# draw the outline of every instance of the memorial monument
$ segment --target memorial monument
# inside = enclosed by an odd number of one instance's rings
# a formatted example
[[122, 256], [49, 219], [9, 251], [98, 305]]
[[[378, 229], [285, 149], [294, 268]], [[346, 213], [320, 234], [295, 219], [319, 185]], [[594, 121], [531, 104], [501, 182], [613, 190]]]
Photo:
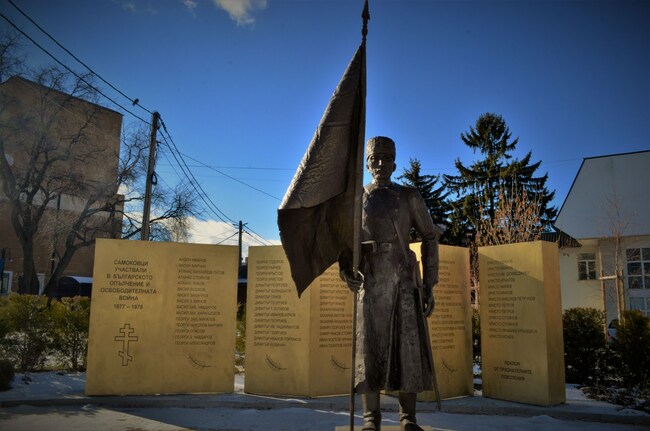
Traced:
[[226, 246], [99, 239], [96, 243], [89, 336], [86, 395], [156, 394], [163, 393], [205, 393], [232, 392], [234, 388], [234, 360], [237, 306], [236, 302], [238, 253], [237, 246]]
[[478, 248], [481, 301], [480, 313], [481, 321], [482, 367], [483, 396], [538, 405], [553, 405], [566, 402], [559, 262], [557, 244], [543, 241], [483, 247]]
[[[364, 186], [362, 221], [362, 258], [357, 275], [343, 252], [340, 259], [341, 273], [351, 290], [360, 292], [358, 298], [356, 358], [355, 365], [355, 387], [362, 397], [364, 413], [364, 430], [379, 430], [381, 421], [380, 390], [399, 392], [400, 416], [401, 428], [405, 431], [418, 430], [415, 414], [417, 393], [434, 389], [434, 371], [426, 317], [430, 316], [434, 308], [433, 288], [438, 281], [438, 233], [421, 196], [415, 189], [394, 184], [390, 179], [395, 169], [395, 143], [387, 137], [376, 137], [369, 140], [366, 147], [367, 167], [373, 178], [372, 183]], [[420, 279], [417, 257], [409, 248], [407, 240], [413, 227], [423, 240], [420, 246], [422, 270]]]
[[[339, 262], [341, 275], [355, 294], [353, 352], [353, 374], [350, 393], [350, 428], [354, 428], [354, 392], [361, 393], [364, 406], [364, 430], [381, 430], [380, 390], [400, 391], [400, 426], [403, 431], [419, 431], [415, 416], [417, 392], [433, 389], [437, 390], [426, 321], [434, 306], [432, 289], [438, 280], [438, 235], [422, 198], [416, 190], [394, 184], [390, 179], [395, 169], [395, 143], [389, 138], [377, 137], [368, 141], [368, 155], [364, 159], [366, 78], [365, 46], [369, 16], [367, 0], [363, 12], [362, 42], [332, 96], [318, 127], [278, 210], [278, 228], [299, 297], [314, 280], [334, 263]], [[421, 281], [417, 275], [417, 262], [407, 243], [410, 228], [416, 228], [423, 240], [422, 248], [423, 276]], [[364, 160], [373, 178], [373, 183], [362, 187]]]

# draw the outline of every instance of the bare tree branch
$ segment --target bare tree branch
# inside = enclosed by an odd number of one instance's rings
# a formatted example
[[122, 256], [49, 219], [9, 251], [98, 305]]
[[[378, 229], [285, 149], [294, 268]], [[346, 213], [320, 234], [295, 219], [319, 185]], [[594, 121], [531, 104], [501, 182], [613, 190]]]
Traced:
[[[141, 214], [148, 148], [148, 131], [143, 127], [128, 128], [124, 131], [120, 150], [121, 118], [117, 113], [97, 105], [98, 97], [90, 75], [76, 75], [50, 65], [37, 71], [31, 80], [15, 77], [0, 84], [0, 188], [10, 205], [10, 221], [23, 252], [22, 276], [19, 283], [20, 293], [38, 293], [35, 254], [38, 249], [49, 248], [53, 260], [45, 292], [50, 297], [77, 251], [94, 243], [96, 237], [130, 238], [139, 233], [142, 225]], [[173, 190], [158, 184], [152, 199], [153, 238], [171, 239], [173, 230], [180, 239], [187, 230], [189, 217], [195, 214], [196, 199], [194, 190], [182, 183]], [[16, 35], [0, 35], [0, 78], [21, 71], [22, 59], [16, 55], [19, 39]], [[12, 163], [4, 154], [11, 154]]]

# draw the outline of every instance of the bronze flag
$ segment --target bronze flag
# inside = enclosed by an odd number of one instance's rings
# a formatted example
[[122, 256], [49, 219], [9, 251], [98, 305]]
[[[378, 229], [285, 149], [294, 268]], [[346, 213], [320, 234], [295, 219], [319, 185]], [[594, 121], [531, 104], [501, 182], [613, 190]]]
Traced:
[[363, 147], [365, 132], [365, 39], [349, 64], [326, 109], [315, 133], [278, 210], [278, 223], [281, 239], [290, 267], [299, 297], [312, 281], [338, 260], [339, 253], [344, 249], [354, 250], [354, 231], [355, 215], [355, 199], [360, 200], [361, 178], [363, 171]]

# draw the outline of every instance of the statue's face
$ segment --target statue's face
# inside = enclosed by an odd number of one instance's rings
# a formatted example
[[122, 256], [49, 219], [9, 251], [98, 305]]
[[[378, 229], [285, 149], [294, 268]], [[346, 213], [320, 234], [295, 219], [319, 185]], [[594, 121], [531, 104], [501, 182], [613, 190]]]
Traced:
[[396, 168], [394, 154], [388, 153], [376, 152], [367, 157], [367, 167], [374, 180], [390, 180], [392, 174]]

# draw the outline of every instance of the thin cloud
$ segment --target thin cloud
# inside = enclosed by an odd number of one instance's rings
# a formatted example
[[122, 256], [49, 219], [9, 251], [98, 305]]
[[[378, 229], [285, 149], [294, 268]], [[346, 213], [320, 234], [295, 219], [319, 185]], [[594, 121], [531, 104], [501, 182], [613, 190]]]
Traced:
[[207, 244], [213, 244], [236, 245], [238, 241], [237, 229], [232, 225], [223, 222], [212, 220], [200, 220], [190, 216], [189, 242]]
[[255, 22], [255, 18], [252, 15], [252, 11], [265, 9], [267, 5], [267, 0], [213, 0], [214, 4], [228, 13], [231, 19], [235, 21], [239, 25], [251, 25]]
[[184, 5], [189, 12], [194, 16], [195, 10], [198, 6], [198, 4], [196, 0], [182, 0], [183, 5]]
[[[238, 245], [238, 228], [230, 224], [214, 220], [200, 220], [190, 216], [190, 226], [188, 238], [188, 242], [192, 243], [203, 244]], [[247, 256], [249, 246], [256, 246], [261, 245], [258, 240], [254, 240], [245, 232], [242, 239], [242, 252], [243, 256]], [[262, 240], [275, 245], [280, 245], [281, 241], [264, 239]]]
[[121, 4], [122, 9], [130, 13], [147, 13], [153, 15], [157, 14], [157, 10], [151, 5], [151, 1], [127, 0], [126, 1], [120, 0], [112, 0], [116, 3]]
[[137, 7], [135, 3], [131, 2], [126, 2], [122, 4], [123, 9], [129, 12], [131, 12], [133, 13], [137, 12]]

